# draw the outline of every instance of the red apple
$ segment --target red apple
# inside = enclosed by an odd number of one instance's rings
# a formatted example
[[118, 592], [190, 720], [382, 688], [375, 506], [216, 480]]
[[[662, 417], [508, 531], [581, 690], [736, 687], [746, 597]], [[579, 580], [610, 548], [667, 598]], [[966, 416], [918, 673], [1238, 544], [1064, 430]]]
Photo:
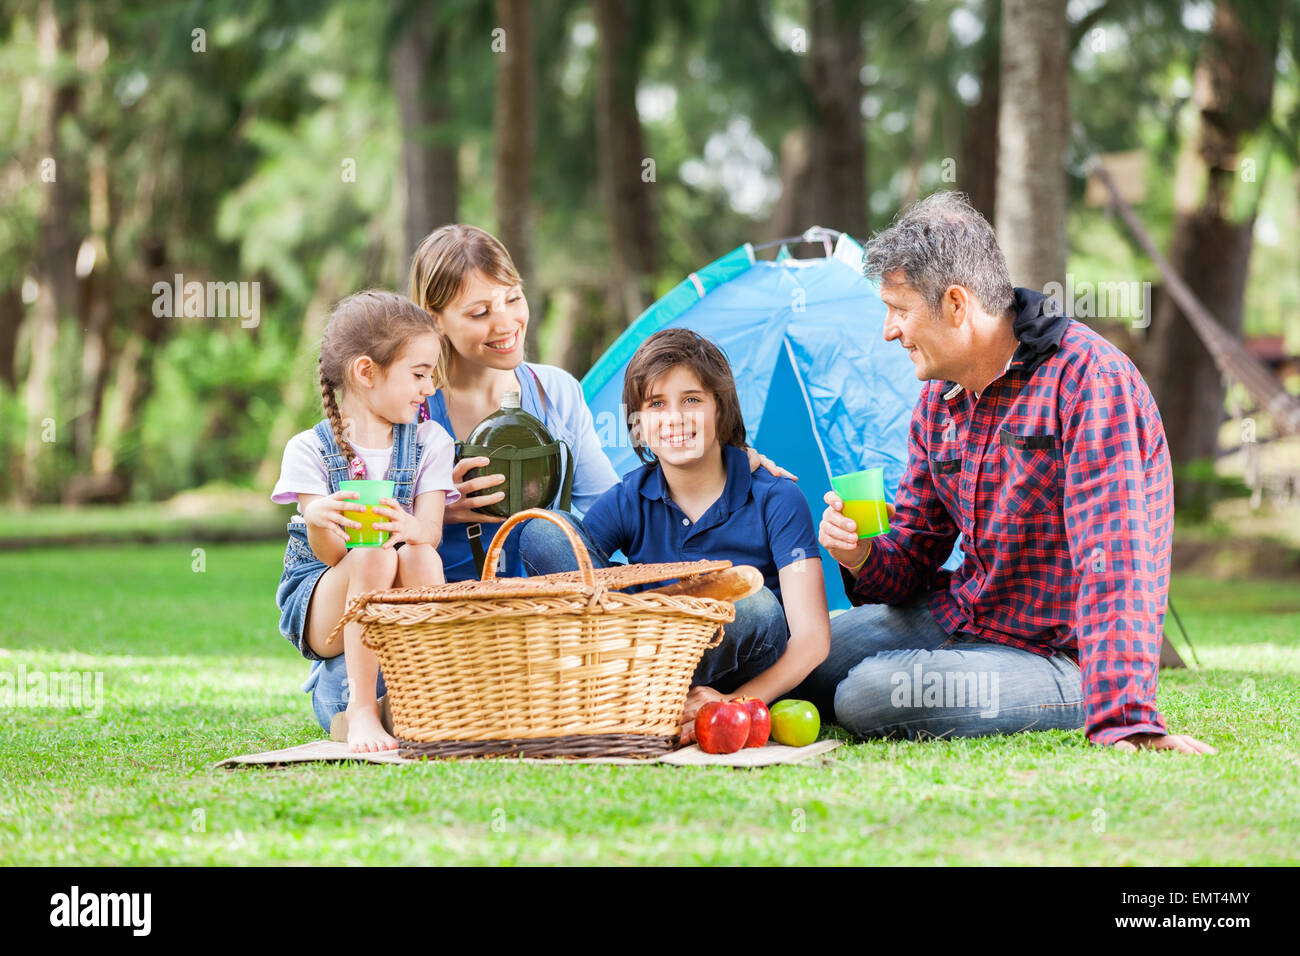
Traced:
[[750, 730], [745, 744], [745, 748], [758, 747], [763, 747], [768, 740], [771, 728], [771, 719], [769, 711], [765, 704], [759, 697], [742, 697], [735, 700], [745, 705], [750, 718]]
[[695, 731], [698, 744], [704, 752], [714, 754], [727, 754], [737, 752], [745, 746], [750, 730], [750, 719], [748, 710], [745, 705], [737, 701], [710, 701], [701, 707], [696, 716]]

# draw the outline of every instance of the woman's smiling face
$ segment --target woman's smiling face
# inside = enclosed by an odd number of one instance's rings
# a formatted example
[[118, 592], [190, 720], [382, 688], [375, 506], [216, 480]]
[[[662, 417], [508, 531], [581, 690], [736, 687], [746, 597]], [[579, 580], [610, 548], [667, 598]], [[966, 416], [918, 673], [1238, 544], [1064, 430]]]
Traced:
[[477, 269], [468, 275], [460, 293], [446, 308], [435, 314], [435, 319], [457, 360], [466, 360], [492, 368], [512, 370], [522, 362], [525, 332], [529, 317], [528, 306], [520, 285], [506, 286], [493, 281]]

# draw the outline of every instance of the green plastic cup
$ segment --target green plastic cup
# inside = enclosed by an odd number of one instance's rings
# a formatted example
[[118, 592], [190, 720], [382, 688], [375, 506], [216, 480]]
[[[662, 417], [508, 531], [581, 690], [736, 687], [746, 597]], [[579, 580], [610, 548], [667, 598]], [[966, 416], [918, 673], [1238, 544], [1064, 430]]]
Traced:
[[884, 491], [883, 468], [874, 468], [834, 477], [832, 477], [833, 490], [843, 501], [843, 514], [856, 522], [860, 539], [887, 533], [890, 529]]
[[347, 548], [362, 547], [380, 547], [388, 540], [389, 532], [377, 530], [372, 526], [377, 522], [381, 524], [390, 520], [387, 516], [375, 513], [372, 509], [380, 504], [380, 498], [392, 497], [395, 491], [395, 482], [388, 480], [372, 479], [344, 480], [339, 483], [341, 491], [356, 491], [360, 497], [352, 503], [363, 506], [365, 510], [344, 510], [344, 517], [361, 523], [361, 528], [345, 528], [348, 535]]

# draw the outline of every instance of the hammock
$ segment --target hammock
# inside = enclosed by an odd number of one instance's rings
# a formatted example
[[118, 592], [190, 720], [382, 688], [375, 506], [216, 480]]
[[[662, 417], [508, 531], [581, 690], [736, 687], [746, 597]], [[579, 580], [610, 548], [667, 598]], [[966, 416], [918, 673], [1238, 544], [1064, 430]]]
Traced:
[[1241, 384], [1256, 402], [1258, 407], [1272, 415], [1279, 433], [1300, 435], [1300, 401], [1286, 391], [1280, 380], [1246, 350], [1245, 344], [1217, 322], [1161, 253], [1131, 207], [1121, 196], [1117, 187], [1099, 159], [1093, 157], [1088, 168], [1111, 194], [1114, 207], [1129, 228], [1139, 245], [1155, 263], [1165, 281], [1169, 293], [1201, 340], [1225, 379]]

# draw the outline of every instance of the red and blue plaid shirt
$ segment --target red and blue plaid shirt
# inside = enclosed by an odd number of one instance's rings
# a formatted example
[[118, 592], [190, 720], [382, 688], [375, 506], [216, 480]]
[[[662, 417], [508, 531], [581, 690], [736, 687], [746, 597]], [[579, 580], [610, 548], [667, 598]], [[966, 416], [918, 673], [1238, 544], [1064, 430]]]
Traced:
[[[1049, 312], [1042, 294], [1017, 288], [1015, 333], [1020, 345], [1006, 371], [976, 398], [955, 383], [931, 381], [924, 388], [911, 420], [908, 467], [900, 485], [890, 533], [876, 539], [870, 557], [848, 589], [853, 603], [899, 603], [924, 589], [936, 619], [949, 633], [963, 632], [1046, 656], [1062, 651], [1074, 655], [1081, 667], [1088, 739], [1105, 745], [1137, 733], [1167, 733], [1155, 705], [1159, 655], [1168, 591], [1174, 506], [1170, 460], [1161, 419], [1152, 395], [1131, 360], [1084, 324]], [[960, 533], [966, 560], [955, 573], [940, 569]]]

